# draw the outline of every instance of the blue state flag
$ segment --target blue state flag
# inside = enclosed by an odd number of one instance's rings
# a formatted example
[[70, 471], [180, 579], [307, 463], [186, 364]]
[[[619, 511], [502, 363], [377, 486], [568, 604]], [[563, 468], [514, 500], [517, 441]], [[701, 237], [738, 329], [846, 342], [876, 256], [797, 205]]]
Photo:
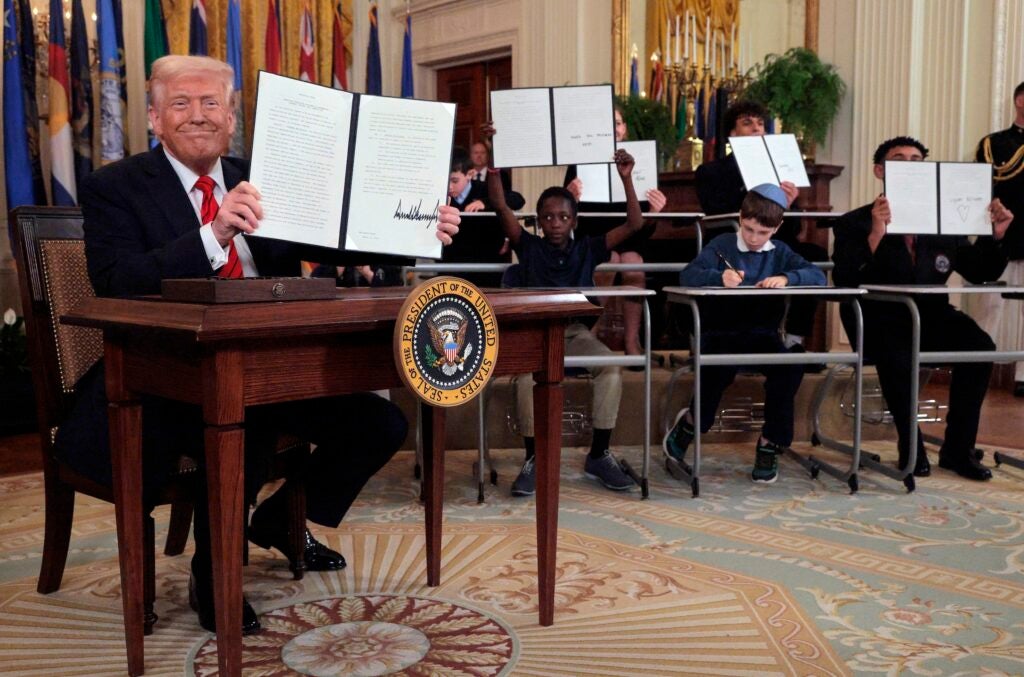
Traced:
[[205, 0], [193, 0], [190, 15], [189, 40], [189, 55], [208, 55], [208, 43], [207, 18], [205, 4]]
[[4, 50], [3, 55], [4, 69], [3, 107], [5, 178], [7, 204], [9, 209], [22, 205], [32, 205], [37, 203], [37, 195], [35, 191], [23, 94], [21, 56], [17, 27], [18, 23], [12, 0], [4, 0]]
[[92, 171], [93, 101], [88, 38], [83, 9], [82, 0], [72, 0], [71, 47], [69, 56], [71, 80], [71, 109], [76, 183], [80, 183], [85, 176]]
[[414, 98], [412, 51], [411, 22], [411, 14], [407, 13], [405, 31], [403, 43], [402, 77], [401, 84], [401, 97], [406, 98]]
[[[121, 84], [123, 67], [117, 32], [120, 22], [115, 12], [115, 0], [97, 0], [97, 31], [99, 48], [100, 102], [101, 146], [100, 161], [105, 164], [124, 158], [124, 103], [122, 96]], [[116, 9], [120, 9], [119, 2]]]
[[367, 52], [366, 88], [366, 94], [380, 95], [382, 91], [382, 76], [378, 24], [378, 9], [376, 3], [372, 3], [369, 12], [370, 31]]
[[636, 55], [632, 56], [630, 70], [630, 81], [629, 90], [631, 96], [640, 96], [640, 90], [638, 70], [638, 60]]
[[236, 125], [230, 148], [231, 154], [237, 157], [245, 157], [245, 139], [241, 92], [243, 84], [242, 75], [242, 39], [239, 0], [230, 0], [228, 8], [226, 34], [226, 61], [232, 66], [234, 73], [234, 106]]

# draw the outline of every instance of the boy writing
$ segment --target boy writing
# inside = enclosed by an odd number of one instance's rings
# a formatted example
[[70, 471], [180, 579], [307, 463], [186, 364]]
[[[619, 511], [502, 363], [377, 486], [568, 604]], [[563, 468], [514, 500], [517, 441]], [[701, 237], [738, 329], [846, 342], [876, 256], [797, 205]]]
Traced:
[[[712, 240], [680, 275], [680, 285], [694, 287], [710, 286], [775, 288], [826, 284], [825, 274], [782, 242], [771, 239], [781, 224], [788, 201], [785, 192], [778, 185], [762, 184], [751, 189], [744, 198], [740, 210], [739, 233], [725, 233]], [[780, 303], [766, 303], [767, 299], [746, 298], [734, 303], [719, 303], [701, 313], [704, 326], [701, 349], [705, 353], [787, 353], [779, 332], [784, 306]], [[803, 370], [800, 365], [763, 365], [758, 368], [765, 376], [765, 423], [756, 446], [755, 462], [751, 477], [754, 482], [772, 483], [778, 474], [778, 455], [792, 443], [795, 394], [802, 380]], [[735, 377], [739, 367], [725, 366], [703, 367], [701, 383], [701, 432], [709, 430], [717, 413], [722, 394]], [[664, 452], [681, 463], [694, 436], [694, 422], [689, 408], [679, 412], [674, 425], [663, 440]]]
[[[507, 237], [520, 262], [520, 285], [527, 287], [592, 287], [595, 266], [609, 260], [610, 252], [642, 227], [643, 218], [631, 177], [634, 161], [626, 151], [618, 150], [613, 158], [625, 188], [627, 221], [601, 236], [574, 238], [573, 234], [577, 221], [578, 205], [571, 192], [560, 186], [549, 187], [540, 195], [536, 207], [543, 238], [525, 231], [506, 202], [498, 169], [488, 168], [489, 197]], [[633, 482], [609, 450], [610, 438], [615, 425], [621, 396], [621, 377], [619, 367], [589, 368], [594, 377], [593, 394], [593, 434], [591, 448], [584, 465], [585, 474], [611, 490], [623, 491], [632, 488]], [[531, 496], [535, 489], [533, 410], [533, 377], [523, 377], [518, 380], [517, 405], [526, 451], [526, 460], [511, 489], [514, 496]], [[580, 322], [571, 322], [565, 329], [565, 355], [609, 355], [613, 352], [595, 337], [586, 325]], [[483, 133], [488, 138], [495, 133], [493, 127], [485, 126]]]

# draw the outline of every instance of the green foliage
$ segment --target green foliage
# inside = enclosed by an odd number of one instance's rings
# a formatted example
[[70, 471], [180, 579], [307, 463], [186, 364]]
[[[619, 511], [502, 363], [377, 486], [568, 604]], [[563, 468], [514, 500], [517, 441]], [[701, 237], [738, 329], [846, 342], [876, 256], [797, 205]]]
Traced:
[[424, 353], [427, 360], [427, 364], [430, 365], [437, 361], [438, 357], [437, 353], [434, 350], [432, 344], [426, 344]]
[[23, 318], [15, 316], [14, 311], [9, 309], [3, 316], [3, 321], [0, 325], [0, 376], [9, 376], [19, 373], [28, 372], [27, 349], [27, 344], [25, 335], [23, 331]]
[[664, 103], [646, 98], [618, 95], [615, 101], [621, 106], [623, 119], [627, 126], [630, 140], [656, 140], [659, 157], [663, 162], [675, 153], [677, 143], [675, 130], [669, 109]]
[[813, 51], [800, 47], [794, 47], [782, 55], [772, 54], [754, 67], [753, 80], [744, 92], [743, 98], [756, 101], [767, 107], [772, 114], [782, 120], [784, 131], [792, 132], [819, 143], [824, 142], [829, 128], [838, 112], [846, 87], [833, 65], [823, 63]]

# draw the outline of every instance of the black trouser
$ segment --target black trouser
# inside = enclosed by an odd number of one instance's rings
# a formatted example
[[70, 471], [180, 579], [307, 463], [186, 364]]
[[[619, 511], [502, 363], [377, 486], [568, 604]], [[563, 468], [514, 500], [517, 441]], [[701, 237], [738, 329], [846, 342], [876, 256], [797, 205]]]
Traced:
[[[760, 365], [755, 368], [765, 376], [765, 421], [762, 431], [763, 437], [779, 446], [789, 446], [793, 441], [794, 418], [794, 399], [803, 377], [802, 365]], [[780, 353], [787, 352], [777, 333], [759, 332], [716, 332], [702, 336], [702, 354], [745, 353]], [[701, 432], [707, 432], [714, 422], [723, 392], [733, 381], [740, 367], [732, 366], [708, 366], [701, 369]], [[691, 413], [694, 406], [691, 400]]]
[[[896, 425], [901, 453], [908, 451], [911, 420], [916, 420], [916, 412], [910, 412], [910, 396], [911, 328], [908, 310], [899, 305], [883, 302], [863, 302], [865, 324], [864, 345], [866, 360], [875, 364], [883, 395]], [[981, 409], [992, 370], [992, 362], [979, 363], [954, 363], [952, 369], [944, 444], [941, 454], [951, 458], [960, 458], [973, 451], [976, 440]], [[975, 321], [946, 302], [919, 304], [921, 323], [921, 351], [994, 351], [994, 343]], [[843, 319], [849, 336], [853, 336], [849, 313], [844, 311]]]

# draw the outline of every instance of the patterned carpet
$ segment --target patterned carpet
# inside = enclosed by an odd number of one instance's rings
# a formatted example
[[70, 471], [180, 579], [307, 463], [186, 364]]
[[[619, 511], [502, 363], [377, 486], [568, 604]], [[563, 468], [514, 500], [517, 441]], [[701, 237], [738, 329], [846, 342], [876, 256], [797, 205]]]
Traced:
[[[441, 587], [426, 588], [421, 507], [408, 453], [399, 456], [370, 486], [341, 529], [317, 534], [347, 555], [348, 570], [292, 582], [285, 560], [253, 547], [244, 588], [261, 617], [264, 632], [245, 639], [245, 675], [831, 675], [836, 674], [997, 675], [1024, 674], [1024, 472], [1002, 467], [991, 484], [973, 484], [938, 469], [909, 496], [900, 485], [868, 471], [856, 496], [830, 477], [812, 480], [793, 461], [783, 460], [779, 482], [753, 486], [748, 477], [752, 449], [707, 445], [700, 499], [695, 500], [657, 465], [652, 472], [652, 500], [606, 491], [582, 476], [582, 451], [564, 452], [555, 626], [542, 629], [537, 623], [534, 502], [506, 495], [522, 452], [496, 453], [502, 484], [479, 506], [470, 476], [471, 454], [450, 453]], [[0, 479], [0, 673], [24, 675], [123, 675], [125, 663], [113, 512], [105, 503], [79, 498], [70, 561], [61, 591], [44, 597], [34, 592], [42, 535], [41, 480], [37, 474]], [[200, 629], [186, 603], [188, 557], [159, 557], [156, 632], [146, 640], [146, 668], [149, 675], [213, 675], [216, 671], [215, 643]], [[162, 540], [168, 514], [158, 510], [158, 541]], [[638, 449], [624, 455], [638, 461]]]

